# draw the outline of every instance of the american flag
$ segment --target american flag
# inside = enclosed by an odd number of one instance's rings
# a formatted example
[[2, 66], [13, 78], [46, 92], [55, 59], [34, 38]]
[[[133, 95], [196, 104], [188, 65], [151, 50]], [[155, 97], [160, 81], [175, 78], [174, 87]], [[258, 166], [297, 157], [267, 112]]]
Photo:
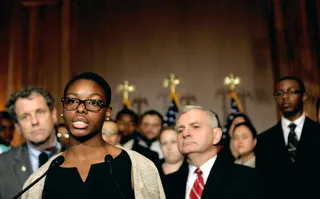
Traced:
[[242, 108], [241, 105], [238, 100], [236, 93], [233, 91], [232, 90], [229, 94], [230, 100], [230, 111], [228, 116], [227, 119], [226, 123], [222, 130], [223, 131], [223, 135], [222, 139], [225, 139], [227, 135], [227, 128], [230, 124], [233, 119], [235, 113], [242, 112]]
[[177, 99], [177, 98], [176, 94], [175, 96], [171, 96], [171, 102], [169, 106], [166, 114], [164, 118], [164, 122], [163, 126], [165, 127], [170, 126], [175, 126], [176, 120], [176, 115], [179, 111], [179, 103]]

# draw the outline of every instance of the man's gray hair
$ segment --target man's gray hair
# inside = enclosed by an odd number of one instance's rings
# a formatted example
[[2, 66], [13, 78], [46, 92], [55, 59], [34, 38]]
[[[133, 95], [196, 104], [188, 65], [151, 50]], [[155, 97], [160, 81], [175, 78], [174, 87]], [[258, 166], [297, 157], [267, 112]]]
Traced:
[[176, 120], [177, 122], [180, 117], [180, 116], [187, 112], [191, 110], [200, 110], [204, 111], [207, 115], [208, 119], [208, 124], [209, 122], [210, 127], [215, 128], [219, 127], [218, 119], [215, 113], [210, 110], [205, 108], [201, 106], [195, 105], [186, 105], [188, 106], [183, 106], [178, 115]]

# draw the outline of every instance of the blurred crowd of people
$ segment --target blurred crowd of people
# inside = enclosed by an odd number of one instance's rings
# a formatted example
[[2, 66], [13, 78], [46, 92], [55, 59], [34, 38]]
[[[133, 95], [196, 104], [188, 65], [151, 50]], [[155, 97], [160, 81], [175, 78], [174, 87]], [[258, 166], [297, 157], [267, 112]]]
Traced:
[[[316, 105], [318, 121], [313, 121], [304, 113], [303, 104], [307, 97], [305, 86], [300, 79], [290, 76], [283, 77], [276, 82], [274, 96], [282, 116], [278, 123], [263, 132], [258, 132], [247, 114], [239, 112], [231, 114], [231, 118], [225, 126], [227, 134], [223, 135], [218, 115], [209, 109], [199, 106], [184, 106], [178, 113], [175, 126], [163, 127], [164, 121], [162, 114], [156, 110], [148, 110], [139, 116], [132, 110], [125, 107], [117, 113], [115, 118], [111, 118], [111, 90], [107, 82], [96, 73], [82, 73], [71, 80], [66, 86], [61, 100], [64, 123], [58, 123], [56, 105], [50, 93], [42, 87], [26, 87], [12, 94], [6, 105], [7, 110], [0, 112], [0, 199], [11, 198], [47, 170], [52, 160], [58, 156], [63, 156], [65, 160], [59, 167], [52, 169], [36, 188], [32, 188], [22, 198], [41, 198], [40, 195], [49, 198], [99, 198], [108, 194], [114, 198], [167, 198], [171, 199], [222, 198], [304, 198], [320, 196], [316, 189], [320, 184], [320, 160], [318, 144], [320, 140], [320, 126], [319, 99]], [[20, 132], [26, 142], [17, 147], [10, 146], [15, 131]], [[112, 156], [112, 161], [106, 159], [108, 153]], [[61, 188], [64, 184], [68, 188]], [[108, 185], [112, 190], [107, 189]]]

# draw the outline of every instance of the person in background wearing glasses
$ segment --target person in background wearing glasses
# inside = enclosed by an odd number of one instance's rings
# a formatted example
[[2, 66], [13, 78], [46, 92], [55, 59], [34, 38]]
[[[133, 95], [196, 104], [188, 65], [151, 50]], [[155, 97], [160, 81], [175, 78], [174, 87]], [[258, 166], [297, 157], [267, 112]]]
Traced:
[[110, 120], [105, 120], [103, 124], [102, 132], [102, 136], [104, 140], [110, 144], [115, 145], [119, 145], [120, 147], [120, 141], [121, 137], [119, 133], [118, 126], [115, 120], [109, 119]]
[[55, 132], [55, 124], [57, 121], [57, 114], [54, 102], [54, 100], [48, 91], [40, 87], [25, 87], [11, 95], [6, 105], [6, 107], [12, 118], [18, 131], [22, 134], [26, 143], [23, 144], [0, 155], [0, 198], [3, 199], [11, 198], [21, 190], [25, 181], [34, 172], [51, 157], [61, 150], [61, 146], [58, 141]]
[[14, 123], [10, 115], [7, 111], [1, 111], [0, 114], [0, 154], [5, 152], [9, 150], [11, 147], [11, 142], [13, 138], [14, 132]]
[[[47, 198], [45, 199], [68, 199], [72, 198], [83, 199], [107, 198], [118, 199], [129, 199], [133, 198], [146, 199], [160, 199], [165, 198], [159, 174], [154, 164], [149, 160], [136, 152], [118, 147], [105, 142], [102, 137], [102, 128], [105, 120], [106, 112], [111, 100], [111, 89], [108, 83], [100, 76], [94, 73], [86, 72], [78, 75], [71, 79], [65, 87], [62, 102], [64, 123], [70, 134], [68, 148], [64, 152], [60, 154], [65, 160], [60, 166], [52, 168], [42, 180], [23, 195], [21, 199]], [[31, 176], [24, 185], [25, 188], [36, 179], [47, 171], [51, 163], [49, 160], [47, 163]]]
[[307, 98], [305, 87], [302, 81], [296, 77], [286, 76], [276, 82], [274, 96], [278, 106], [282, 114], [281, 120], [274, 126], [259, 135], [256, 148], [256, 168], [267, 191], [267, 198], [295, 199], [308, 198], [320, 198], [319, 188], [320, 182], [320, 125], [306, 116], [303, 109], [303, 105]]

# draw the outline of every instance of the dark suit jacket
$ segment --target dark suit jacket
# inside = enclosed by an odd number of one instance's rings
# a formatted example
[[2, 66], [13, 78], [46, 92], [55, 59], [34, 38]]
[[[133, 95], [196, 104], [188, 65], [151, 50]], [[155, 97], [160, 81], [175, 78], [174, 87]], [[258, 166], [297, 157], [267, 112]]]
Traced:
[[134, 141], [134, 143], [132, 149], [133, 150], [141, 154], [149, 159], [157, 166], [160, 164], [160, 160], [157, 152], [150, 150], [150, 149], [140, 145], [139, 144], [137, 141]]
[[[233, 198], [242, 199], [251, 199], [262, 198], [261, 189], [258, 184], [254, 169], [244, 166], [226, 162], [218, 156], [211, 170], [208, 178], [203, 192], [202, 199], [235, 199]], [[185, 199], [186, 186], [188, 175], [188, 165], [185, 165], [180, 168], [180, 170], [172, 174], [167, 175], [166, 180], [168, 184], [164, 184], [167, 199]]]
[[293, 199], [308, 198], [312, 198], [309, 196], [314, 196], [319, 199], [320, 195], [319, 189], [320, 185], [320, 125], [306, 117], [299, 143], [297, 149], [295, 164], [291, 162], [284, 139], [283, 132], [280, 121], [274, 126], [258, 136], [258, 143], [256, 147], [256, 167], [261, 181], [263, 182], [266, 189], [267, 196], [273, 198], [282, 198], [284, 199], [289, 198]]
[[19, 192], [22, 188], [24, 183], [31, 174], [32, 170], [31, 163], [30, 163], [28, 150], [26, 145], [22, 145], [12, 149], [7, 152], [0, 155], [0, 199], [10, 199]]

